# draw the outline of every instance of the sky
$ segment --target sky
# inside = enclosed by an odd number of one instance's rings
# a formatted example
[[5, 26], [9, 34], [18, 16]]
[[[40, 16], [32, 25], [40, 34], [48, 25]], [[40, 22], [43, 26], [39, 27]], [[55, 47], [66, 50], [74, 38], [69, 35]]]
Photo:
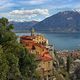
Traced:
[[5, 17], [9, 19], [9, 21], [31, 21], [33, 20], [40, 21], [48, 17], [61, 11], [71, 10], [75, 10], [80, 11], [80, 0], [0, 0], [0, 18], [3, 17]]

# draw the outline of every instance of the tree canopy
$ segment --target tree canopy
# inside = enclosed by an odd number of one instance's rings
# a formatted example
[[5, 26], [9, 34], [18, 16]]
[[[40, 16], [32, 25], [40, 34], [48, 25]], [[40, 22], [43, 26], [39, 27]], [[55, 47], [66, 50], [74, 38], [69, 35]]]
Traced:
[[17, 37], [13, 31], [12, 33], [13, 25], [8, 22], [8, 19], [7, 19], [3, 17], [3, 18], [0, 19], [0, 80], [28, 80], [28, 79], [30, 80], [30, 77], [34, 75], [36, 67], [37, 67], [37, 64], [35, 60], [35, 55], [30, 54], [27, 49], [24, 48], [22, 44], [18, 43], [17, 38]]

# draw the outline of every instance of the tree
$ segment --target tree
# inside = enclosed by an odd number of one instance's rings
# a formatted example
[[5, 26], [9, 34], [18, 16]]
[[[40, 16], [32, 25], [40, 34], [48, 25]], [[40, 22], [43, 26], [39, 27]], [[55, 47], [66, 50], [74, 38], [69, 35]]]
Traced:
[[64, 65], [64, 59], [61, 57], [59, 58], [58, 59], [60, 65]]
[[19, 62], [20, 60], [19, 64], [20, 68], [20, 70], [24, 79], [25, 80], [26, 80], [26, 76], [27, 76], [29, 80], [32, 80], [33, 76], [36, 76], [34, 75], [36, 70], [35, 70], [37, 66], [37, 63], [35, 59], [35, 55], [34, 55], [30, 53], [25, 49], [25, 52], [30, 54], [26, 54], [20, 58]]
[[54, 48], [54, 53], [55, 57], [57, 57], [57, 53], [55, 49]]
[[[55, 49], [54, 49], [55, 61], [56, 62], [52, 64], [56, 67], [54, 68], [57, 68], [58, 70], [59, 66], [59, 60], [58, 55]], [[55, 65], [55, 63], [56, 63], [56, 64]]]
[[70, 66], [71, 60], [69, 55], [67, 58], [67, 65], [66, 63], [67, 69], [68, 74], [70, 71]]
[[4, 55], [3, 50], [0, 45], [0, 80], [7, 80], [7, 74], [9, 70], [8, 62], [7, 62], [5, 54]]
[[[1, 73], [5, 74], [3, 77], [2, 74], [0, 80], [23, 80], [21, 79], [25, 80], [29, 80], [28, 79], [30, 80], [31, 75], [33, 78], [33, 75], [35, 71], [37, 65], [35, 60], [35, 56], [29, 53], [28, 50], [25, 49], [22, 44], [18, 43], [17, 38], [15, 34], [15, 33], [12, 32], [13, 26], [12, 24], [9, 24], [8, 19], [7, 19], [3, 17], [3, 18], [0, 19], [0, 45], [2, 46], [2, 50], [0, 49], [1, 54], [0, 56], [0, 60], [3, 60], [2, 65], [2, 67], [0, 64], [0, 69], [2, 69], [0, 72]], [[3, 66], [5, 63], [5, 65], [3, 70]]]

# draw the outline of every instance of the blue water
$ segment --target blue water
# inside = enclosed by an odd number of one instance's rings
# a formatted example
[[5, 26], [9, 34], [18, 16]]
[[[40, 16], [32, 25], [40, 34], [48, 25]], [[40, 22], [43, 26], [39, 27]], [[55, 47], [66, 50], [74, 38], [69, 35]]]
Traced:
[[[50, 44], [53, 44], [56, 49], [61, 50], [72, 50], [79, 49], [80, 47], [80, 33], [45, 33], [44, 36], [48, 39]], [[22, 35], [28, 35], [25, 33], [18, 33], [16, 34], [21, 36]]]

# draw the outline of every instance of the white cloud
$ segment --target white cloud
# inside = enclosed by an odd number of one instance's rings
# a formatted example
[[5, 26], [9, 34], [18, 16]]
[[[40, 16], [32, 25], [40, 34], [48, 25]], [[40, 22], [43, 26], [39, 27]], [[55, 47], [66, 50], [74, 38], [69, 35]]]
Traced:
[[36, 15], [48, 16], [49, 14], [48, 9], [35, 9], [31, 10], [14, 10], [11, 12], [9, 13], [12, 15], [18, 15], [31, 16], [38, 16]]
[[[24, 21], [37, 20], [41, 21], [43, 19], [44, 19], [49, 16], [49, 11], [46, 9], [35, 9], [31, 10], [14, 10], [10, 12], [2, 13], [0, 13], [1, 18], [2, 17], [5, 17], [9, 19], [9, 21]], [[41, 20], [39, 20], [39, 19], [40, 19]]]

